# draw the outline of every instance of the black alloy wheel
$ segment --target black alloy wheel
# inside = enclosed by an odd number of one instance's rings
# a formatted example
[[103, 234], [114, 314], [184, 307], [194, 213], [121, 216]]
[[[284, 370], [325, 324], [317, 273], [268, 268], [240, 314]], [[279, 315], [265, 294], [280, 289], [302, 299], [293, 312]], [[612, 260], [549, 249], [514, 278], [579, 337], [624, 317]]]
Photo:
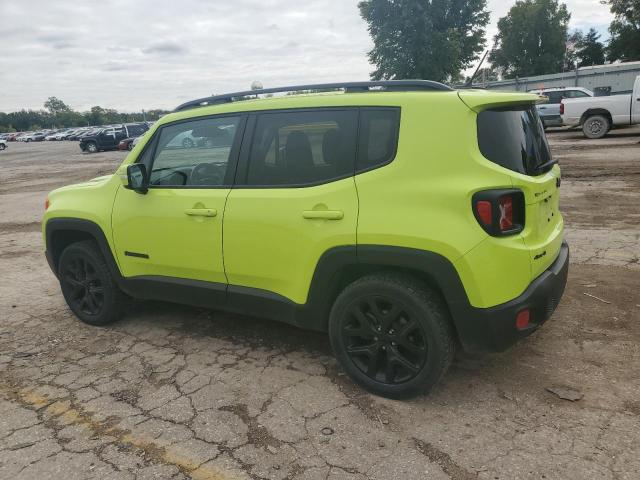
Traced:
[[95, 267], [87, 257], [75, 256], [67, 261], [60, 271], [61, 276], [60, 280], [62, 285], [63, 290], [67, 292], [67, 298], [71, 306], [74, 311], [79, 311], [88, 315], [96, 316], [100, 313], [104, 305], [104, 291], [102, 280], [97, 272]]
[[331, 309], [329, 321], [329, 338], [338, 362], [354, 381], [371, 392], [389, 398], [407, 398], [428, 391], [440, 381], [452, 362], [455, 352], [455, 336], [448, 308], [440, 295], [419, 279], [404, 273], [389, 272], [366, 275], [347, 285], [337, 297]]
[[417, 375], [426, 362], [428, 348], [423, 329], [415, 318], [416, 314], [394, 298], [377, 295], [369, 295], [351, 304], [341, 330], [346, 351], [350, 359], [362, 372], [375, 381], [390, 384], [400, 384], [412, 379]]
[[65, 248], [60, 257], [58, 264], [58, 275], [63, 295], [69, 307], [80, 320], [91, 325], [101, 326], [118, 320], [121, 316], [127, 298], [115, 282], [107, 265], [96, 243], [88, 240], [72, 244]]

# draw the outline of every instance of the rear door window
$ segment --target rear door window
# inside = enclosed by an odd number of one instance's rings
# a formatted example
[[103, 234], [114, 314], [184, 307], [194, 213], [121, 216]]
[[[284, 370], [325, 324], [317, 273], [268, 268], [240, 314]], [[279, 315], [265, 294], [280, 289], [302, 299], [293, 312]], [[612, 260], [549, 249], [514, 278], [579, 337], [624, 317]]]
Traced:
[[358, 113], [356, 109], [342, 110], [309, 110], [293, 112], [266, 112], [258, 115], [251, 147], [247, 180], [247, 185], [266, 186], [300, 186], [325, 183], [353, 174], [355, 161]]
[[541, 167], [551, 161], [551, 155], [541, 121], [534, 106], [515, 106], [515, 107], [488, 109], [479, 113], [477, 119], [477, 131], [479, 148], [483, 156], [489, 160], [510, 170], [529, 175], [539, 175], [550, 169], [552, 165]]
[[547, 102], [550, 104], [557, 104], [561, 103], [561, 101], [565, 96], [565, 92], [561, 91], [554, 91], [552, 92], [546, 92], [544, 95], [548, 97], [549, 101]]

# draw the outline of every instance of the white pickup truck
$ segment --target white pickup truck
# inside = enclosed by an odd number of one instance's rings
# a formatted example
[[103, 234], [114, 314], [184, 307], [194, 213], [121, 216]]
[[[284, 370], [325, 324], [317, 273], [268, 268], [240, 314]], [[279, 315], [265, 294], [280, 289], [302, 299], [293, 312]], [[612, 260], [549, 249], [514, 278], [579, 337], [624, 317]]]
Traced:
[[632, 94], [575, 98], [566, 98], [561, 101], [560, 112], [564, 125], [571, 126], [581, 126], [585, 136], [594, 139], [603, 137], [614, 125], [631, 125], [640, 123], [640, 75], [635, 80]]

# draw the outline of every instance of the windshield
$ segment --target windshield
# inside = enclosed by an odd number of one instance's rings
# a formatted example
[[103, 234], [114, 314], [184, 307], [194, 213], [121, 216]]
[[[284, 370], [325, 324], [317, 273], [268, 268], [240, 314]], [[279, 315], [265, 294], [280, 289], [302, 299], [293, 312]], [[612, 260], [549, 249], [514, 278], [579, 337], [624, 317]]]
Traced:
[[478, 143], [482, 155], [489, 160], [511, 170], [528, 175], [539, 175], [552, 168], [551, 155], [543, 127], [534, 105], [521, 106], [491, 109], [480, 112], [477, 118]]

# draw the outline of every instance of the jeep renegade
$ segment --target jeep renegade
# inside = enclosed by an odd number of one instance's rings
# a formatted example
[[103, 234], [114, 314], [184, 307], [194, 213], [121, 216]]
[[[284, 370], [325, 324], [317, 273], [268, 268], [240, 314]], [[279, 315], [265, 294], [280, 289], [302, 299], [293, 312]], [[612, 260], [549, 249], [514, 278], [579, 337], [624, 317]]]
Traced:
[[[50, 192], [42, 224], [47, 260], [59, 280], [64, 298], [77, 318], [92, 325], [104, 325], [120, 318], [128, 297], [171, 301], [269, 318], [327, 333], [340, 365], [357, 383], [377, 394], [396, 398], [414, 395], [435, 385], [447, 370], [458, 346], [468, 351], [501, 351], [536, 330], [551, 316], [564, 291], [568, 268], [568, 246], [563, 240], [563, 220], [558, 208], [560, 169], [552, 159], [535, 105], [543, 99], [533, 94], [459, 90], [431, 81], [378, 81], [266, 89], [205, 98], [186, 103], [156, 123], [128, 155], [116, 173]], [[258, 99], [259, 94], [298, 93]]]

